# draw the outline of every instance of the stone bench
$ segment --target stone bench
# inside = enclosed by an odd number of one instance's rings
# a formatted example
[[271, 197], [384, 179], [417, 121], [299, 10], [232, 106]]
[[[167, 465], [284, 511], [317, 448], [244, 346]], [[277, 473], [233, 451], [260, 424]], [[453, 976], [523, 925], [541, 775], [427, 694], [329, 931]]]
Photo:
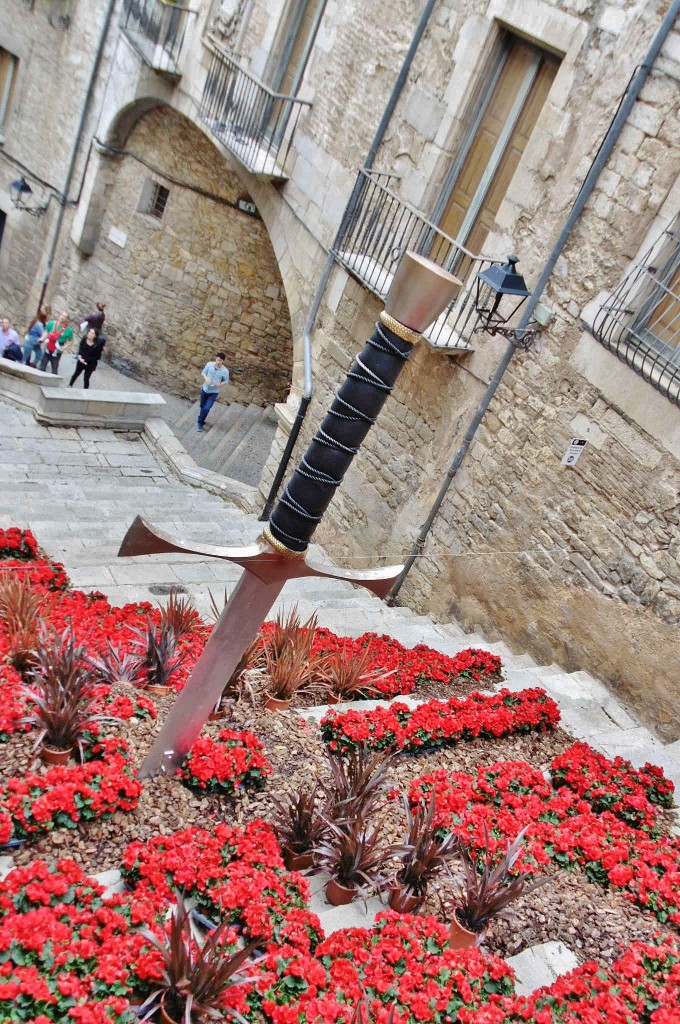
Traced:
[[62, 377], [0, 358], [0, 397], [30, 410], [38, 422], [56, 426], [91, 426], [141, 432], [147, 419], [160, 416], [166, 403], [160, 394], [152, 393], [98, 390], [94, 389], [70, 391]]

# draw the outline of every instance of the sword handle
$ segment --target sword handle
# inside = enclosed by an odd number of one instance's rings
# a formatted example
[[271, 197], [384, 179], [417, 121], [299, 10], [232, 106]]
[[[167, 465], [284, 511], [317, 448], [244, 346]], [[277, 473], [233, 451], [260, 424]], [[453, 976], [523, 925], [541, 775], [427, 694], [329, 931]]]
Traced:
[[393, 388], [422, 331], [434, 321], [450, 302], [460, 282], [437, 265], [412, 253], [406, 253], [395, 275], [381, 319], [372, 335], [353, 363], [347, 376], [309, 447], [299, 463], [265, 527], [265, 537], [291, 552], [303, 553], [342, 479]]

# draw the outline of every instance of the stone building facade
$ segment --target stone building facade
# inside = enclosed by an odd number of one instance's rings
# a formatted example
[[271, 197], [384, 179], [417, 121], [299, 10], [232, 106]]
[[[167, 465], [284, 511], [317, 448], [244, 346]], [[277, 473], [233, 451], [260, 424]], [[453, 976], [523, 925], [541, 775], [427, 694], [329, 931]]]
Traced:
[[[111, 27], [77, 166], [81, 185], [55, 260], [55, 287], [78, 306], [110, 275], [123, 296], [115, 325], [121, 357], [136, 367], [123, 336], [148, 339], [148, 324], [171, 318], [174, 291], [192, 298], [187, 308], [212, 339], [222, 313], [257, 392], [256, 367], [275, 350], [293, 389], [277, 407], [281, 425], [261, 484], [266, 492], [302, 395], [305, 322], [312, 307], [313, 398], [295, 452], [298, 456], [382, 307], [378, 294], [409, 238], [459, 272], [469, 295], [479, 254], [498, 259], [516, 251], [527, 282], [536, 283], [631, 79], [671, 5], [643, 0], [440, 0], [424, 5], [402, 0], [389, 5], [341, 0], [204, 1], [193, 4], [172, 76], [142, 58], [119, 20]], [[515, 356], [400, 594], [412, 606], [461, 621], [542, 659], [597, 673], [667, 740], [677, 739], [680, 650], [680, 412], [674, 375], [678, 352], [680, 238], [673, 224], [680, 210], [680, 34], [678, 22], [668, 35], [548, 283], [543, 299], [545, 327], [535, 349]], [[454, 347], [422, 342], [318, 530], [320, 539], [335, 559], [402, 558], [414, 541], [506, 344], [502, 338], [468, 331]], [[67, 60], [75, 67], [42, 115], [33, 77], [17, 78], [23, 127], [15, 128], [10, 106], [4, 147], [38, 175], [62, 181], [70, 133], [52, 142], [53, 123], [70, 124], [105, 8], [105, 0], [63, 0], [72, 24], [46, 46], [45, 81]], [[34, 299], [44, 270], [44, 243], [57, 203], [39, 220], [11, 210], [3, 196], [6, 229], [0, 250], [0, 298], [17, 311]], [[141, 159], [228, 201], [171, 192], [163, 241], [137, 209], [148, 171], [143, 163], [110, 154], [110, 147], [129, 148]], [[21, 2], [22, 12], [0, 43], [30, 66], [32, 34], [54, 4]], [[148, 351], [168, 375], [181, 376], [179, 349], [159, 335]], [[262, 221], [247, 220], [230, 206], [240, 190], [254, 201]], [[575, 467], [561, 465], [567, 444], [576, 435], [589, 443]], [[635, 302], [612, 299], [637, 268], [642, 275]], [[111, 227], [128, 236], [126, 248], [111, 240]], [[398, 234], [405, 223], [421, 225], [420, 235]], [[5, 185], [15, 167], [0, 153]], [[204, 242], [212, 224], [220, 252]], [[120, 18], [143, 1], [126, 0]], [[186, 219], [172, 226], [173, 205]], [[356, 179], [368, 156], [372, 172]]]

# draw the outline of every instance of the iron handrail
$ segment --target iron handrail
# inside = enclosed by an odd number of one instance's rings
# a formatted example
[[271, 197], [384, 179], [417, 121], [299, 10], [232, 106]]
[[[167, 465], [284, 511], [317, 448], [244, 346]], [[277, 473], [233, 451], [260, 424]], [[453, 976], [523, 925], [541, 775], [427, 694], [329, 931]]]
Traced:
[[350, 215], [346, 219], [331, 249], [335, 258], [377, 296], [383, 297], [389, 286], [393, 272], [402, 254], [408, 249], [430, 258], [461, 278], [463, 284], [457, 296], [442, 316], [425, 334], [434, 347], [452, 351], [470, 350], [477, 317], [476, 277], [479, 270], [501, 262], [500, 258], [475, 254], [455, 240], [410, 203], [402, 198], [382, 180], [385, 176], [369, 169], [361, 169], [358, 173], [357, 201]]

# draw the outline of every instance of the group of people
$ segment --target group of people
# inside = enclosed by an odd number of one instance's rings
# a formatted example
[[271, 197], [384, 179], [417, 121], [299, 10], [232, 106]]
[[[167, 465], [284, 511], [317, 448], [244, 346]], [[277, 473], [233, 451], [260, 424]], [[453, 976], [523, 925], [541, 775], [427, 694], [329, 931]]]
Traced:
[[[22, 346], [9, 318], [5, 317], [0, 323], [0, 357], [25, 364], [45, 372], [48, 368], [53, 374], [57, 374], [61, 357], [69, 348], [75, 336], [68, 311], [62, 311], [59, 316], [52, 316], [51, 306], [42, 305], [38, 314], [29, 324]], [[106, 341], [102, 332], [105, 319], [105, 303], [98, 302], [94, 313], [86, 316], [80, 324], [81, 339], [76, 357], [76, 366], [68, 385], [72, 387], [80, 375], [84, 373], [84, 388], [89, 388], [90, 380], [101, 357]]]

